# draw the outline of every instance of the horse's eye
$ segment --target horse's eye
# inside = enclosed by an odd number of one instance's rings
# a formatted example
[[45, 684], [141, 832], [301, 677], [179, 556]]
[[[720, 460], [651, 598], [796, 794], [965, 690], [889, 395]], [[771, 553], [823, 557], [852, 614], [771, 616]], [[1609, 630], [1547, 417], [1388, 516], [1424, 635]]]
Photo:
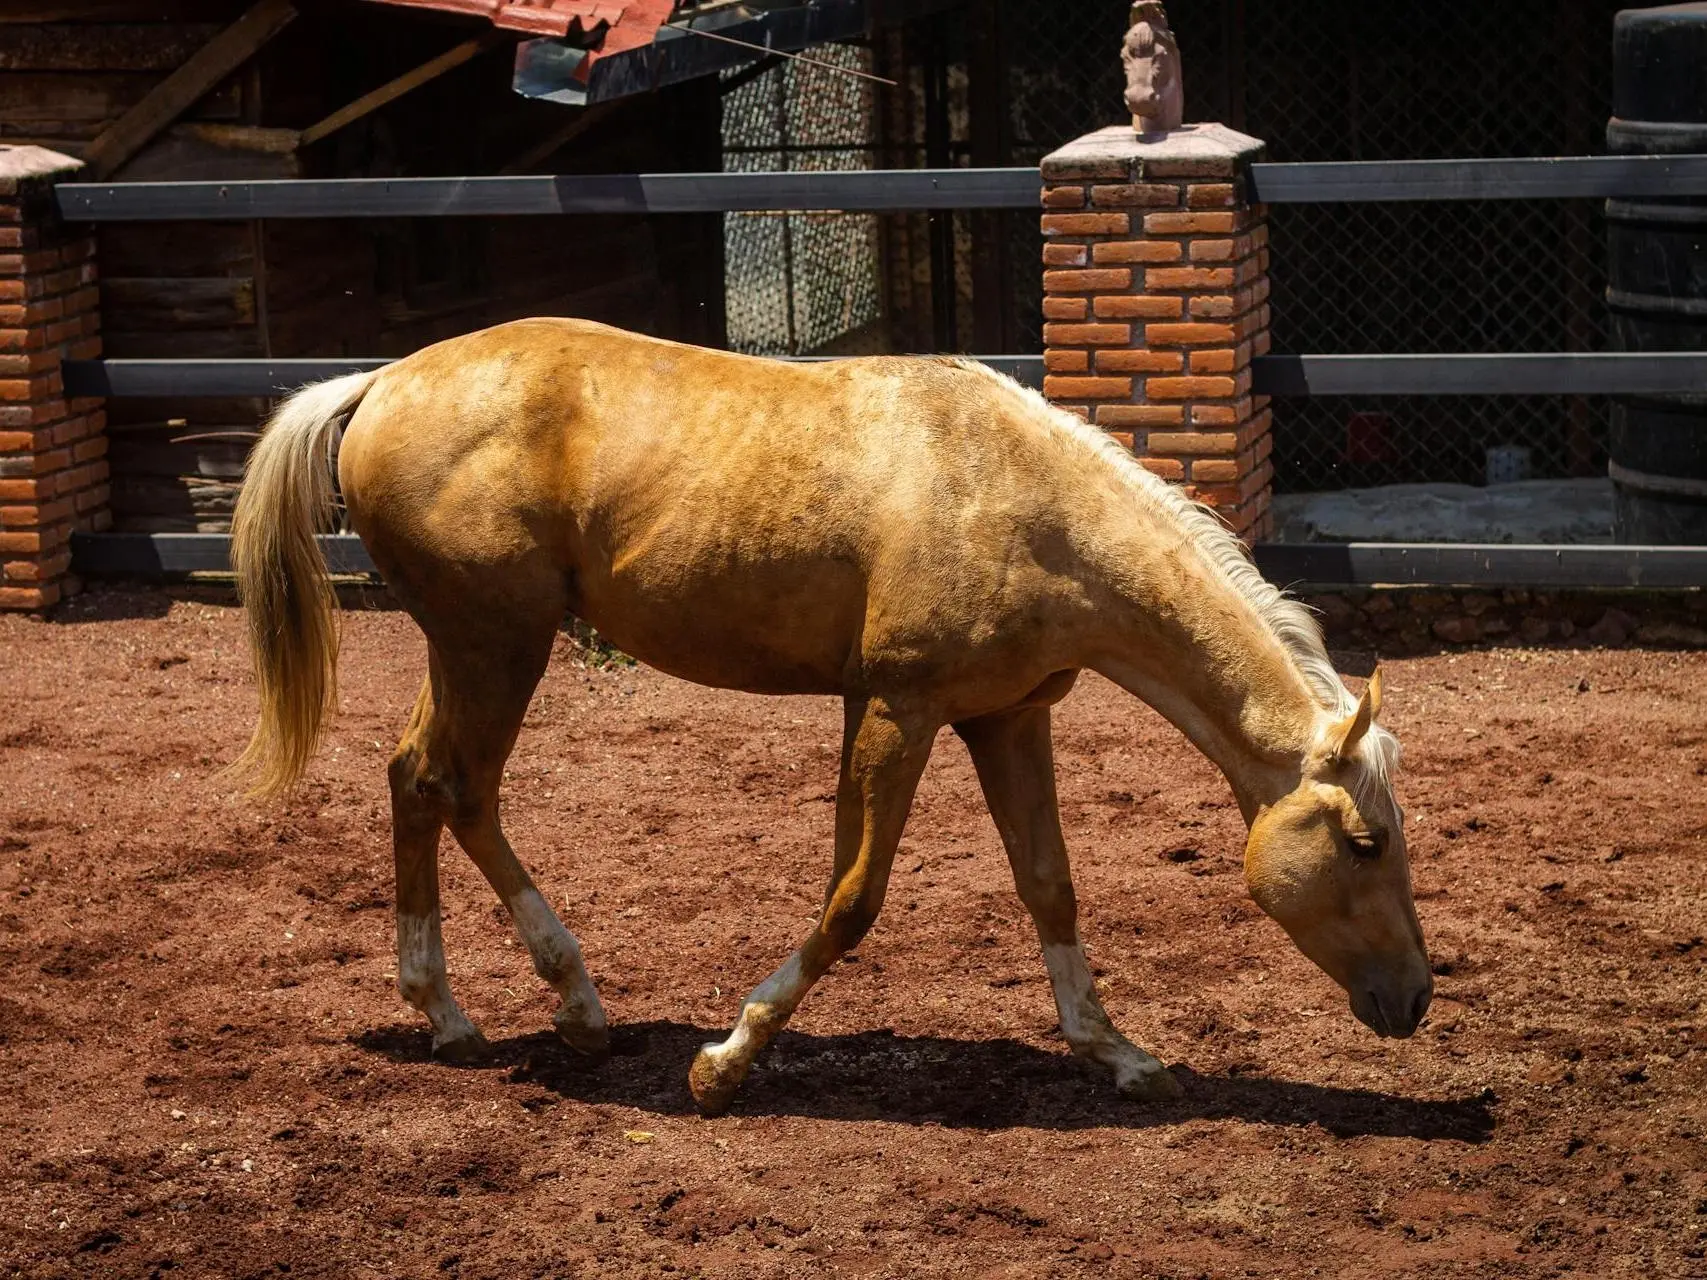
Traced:
[[1349, 847], [1352, 853], [1359, 858], [1370, 859], [1379, 857], [1381, 850], [1381, 843], [1378, 837], [1372, 834], [1354, 835], [1348, 834], [1346, 838]]

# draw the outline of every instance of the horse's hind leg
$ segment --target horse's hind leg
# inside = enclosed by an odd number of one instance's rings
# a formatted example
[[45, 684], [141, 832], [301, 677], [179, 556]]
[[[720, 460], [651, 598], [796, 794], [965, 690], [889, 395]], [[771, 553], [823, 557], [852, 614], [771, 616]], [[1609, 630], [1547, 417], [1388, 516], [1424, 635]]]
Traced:
[[553, 1019], [562, 1038], [577, 1051], [601, 1054], [609, 1044], [605, 1015], [573, 935], [563, 926], [516, 857], [498, 822], [498, 800], [504, 765], [513, 747], [532, 692], [545, 668], [561, 610], [541, 607], [528, 617], [498, 606], [482, 609], [469, 602], [462, 611], [462, 623], [454, 638], [435, 628], [430, 667], [429, 718], [407, 771], [407, 787], [428, 801], [503, 901], [528, 951], [536, 973], [558, 992], [562, 1005]]
[[1063, 1034], [1075, 1053], [1111, 1069], [1123, 1096], [1160, 1100], [1178, 1096], [1181, 1088], [1160, 1062], [1131, 1043], [1113, 1025], [1097, 995], [1076, 928], [1077, 907], [1066, 849], [1060, 826], [1054, 780], [1049, 707], [1028, 708], [957, 724], [956, 730], [968, 745], [990, 810], [1007, 851], [1019, 895], [1032, 916], [1040, 937]]
[[561, 1004], [553, 1019], [559, 1035], [573, 1050], [595, 1056], [608, 1050], [609, 1036], [606, 1016], [586, 968], [578, 942], [556, 916], [516, 856], [501, 827], [497, 810], [504, 765], [513, 747], [532, 692], [544, 670], [561, 611], [530, 628], [523, 620], [505, 620], [503, 645], [460, 652], [455, 660], [445, 657], [445, 689], [454, 706], [453, 799], [449, 820], [453, 834], [505, 905], [530, 955], [536, 974], [558, 993]]
[[499, 824], [497, 813], [497, 788], [495, 784], [477, 793], [452, 821], [453, 833], [509, 910], [514, 923], [529, 952], [536, 974], [555, 989], [562, 1003], [552, 1019], [559, 1035], [570, 1047], [583, 1054], [601, 1057], [610, 1047], [607, 1017], [585, 966], [578, 942], [559, 920], [516, 857]]
[[423, 754], [425, 732], [432, 719], [431, 681], [424, 684], [408, 727], [390, 765], [396, 888], [396, 926], [398, 961], [398, 987], [405, 1000], [428, 1018], [433, 1030], [433, 1055], [447, 1061], [465, 1061], [483, 1054], [486, 1040], [457, 1004], [449, 988], [442, 945], [437, 850], [444, 819], [436, 802], [416, 789], [416, 767]]
[[883, 703], [848, 701], [844, 713], [844, 741], [836, 810], [834, 864], [822, 914], [803, 944], [746, 999], [733, 1032], [724, 1042], [704, 1045], [692, 1064], [688, 1083], [702, 1112], [715, 1115], [726, 1108], [758, 1053], [775, 1037], [814, 983], [839, 958], [858, 943], [875, 920], [884, 898], [893, 857], [938, 725], [918, 717], [898, 715]]

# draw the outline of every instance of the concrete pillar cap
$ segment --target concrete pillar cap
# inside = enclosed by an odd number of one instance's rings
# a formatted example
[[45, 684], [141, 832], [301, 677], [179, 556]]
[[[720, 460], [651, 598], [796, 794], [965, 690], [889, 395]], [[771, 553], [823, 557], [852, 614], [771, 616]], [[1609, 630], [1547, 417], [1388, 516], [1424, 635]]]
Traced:
[[1263, 149], [1263, 142], [1218, 123], [1195, 123], [1164, 133], [1139, 135], [1128, 125], [1113, 125], [1080, 137], [1044, 157], [1040, 165], [1043, 179], [1089, 177], [1203, 176], [1232, 173], [1237, 165], [1254, 159]]
[[14, 194], [19, 184], [50, 178], [76, 171], [83, 167], [83, 161], [36, 145], [0, 145], [0, 192]]

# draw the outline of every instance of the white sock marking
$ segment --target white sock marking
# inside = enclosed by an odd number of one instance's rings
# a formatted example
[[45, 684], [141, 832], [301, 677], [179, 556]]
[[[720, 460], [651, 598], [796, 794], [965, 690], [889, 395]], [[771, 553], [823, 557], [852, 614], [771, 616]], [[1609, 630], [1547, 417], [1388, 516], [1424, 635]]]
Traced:
[[399, 913], [396, 918], [398, 953], [398, 987], [405, 1000], [428, 1018], [437, 1037], [442, 1039], [473, 1031], [473, 1027], [452, 997], [446, 976], [439, 915], [435, 912], [425, 915]]
[[1099, 1038], [1095, 1026], [1086, 1019], [1087, 1008], [1100, 1008], [1094, 989], [1094, 984], [1080, 944], [1076, 943], [1047, 945], [1043, 948], [1045, 964], [1051, 980], [1063, 1034], [1069, 1043], [1078, 1048]]
[[574, 1011], [591, 1025], [604, 1022], [602, 1006], [585, 967], [578, 942], [557, 917], [538, 890], [530, 887], [517, 894], [508, 905], [515, 925], [532, 958], [536, 971], [557, 990], [566, 1007]]

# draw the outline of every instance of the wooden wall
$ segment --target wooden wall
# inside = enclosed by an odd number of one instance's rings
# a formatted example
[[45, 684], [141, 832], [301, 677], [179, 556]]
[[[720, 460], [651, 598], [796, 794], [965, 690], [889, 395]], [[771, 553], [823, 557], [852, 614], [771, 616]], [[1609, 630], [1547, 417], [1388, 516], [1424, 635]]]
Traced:
[[[342, 220], [106, 225], [99, 234], [105, 352], [112, 357], [399, 356], [438, 339], [525, 315], [577, 315], [707, 345], [723, 343], [722, 228], [717, 214], [652, 217]], [[479, 22], [396, 11], [351, 0], [298, 0], [299, 18], [112, 176], [116, 180], [711, 170], [720, 168], [717, 82], [708, 79], [616, 104], [554, 155], [521, 164], [576, 119], [577, 109], [522, 99], [510, 90], [511, 46], [502, 43], [365, 118], [307, 147], [297, 146], [296, 132], [488, 27]], [[99, 0], [57, 5], [22, 2], [0, 7], [0, 142], [33, 142], [74, 155], [247, 6], [225, 0]], [[115, 400], [109, 406], [116, 529], [222, 531], [227, 525], [244, 457], [270, 402], [254, 398]]]

